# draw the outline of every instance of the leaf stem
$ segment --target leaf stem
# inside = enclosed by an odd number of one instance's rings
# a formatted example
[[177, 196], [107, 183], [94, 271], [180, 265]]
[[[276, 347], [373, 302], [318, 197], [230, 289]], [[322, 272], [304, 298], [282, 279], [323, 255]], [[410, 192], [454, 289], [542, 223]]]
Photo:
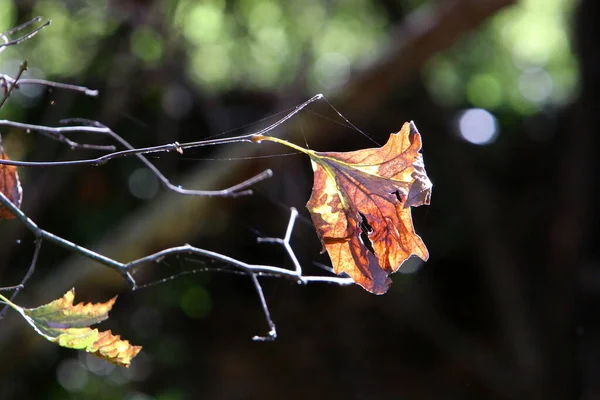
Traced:
[[20, 307], [13, 303], [7, 298], [1, 294], [0, 295], [0, 300], [5, 304], [18, 311], [20, 308]]
[[260, 143], [262, 141], [269, 141], [284, 145], [288, 147], [308, 155], [309, 157], [313, 158], [314, 154], [314, 151], [307, 149], [282, 139], [276, 137], [261, 135], [252, 135], [251, 140], [256, 143]]

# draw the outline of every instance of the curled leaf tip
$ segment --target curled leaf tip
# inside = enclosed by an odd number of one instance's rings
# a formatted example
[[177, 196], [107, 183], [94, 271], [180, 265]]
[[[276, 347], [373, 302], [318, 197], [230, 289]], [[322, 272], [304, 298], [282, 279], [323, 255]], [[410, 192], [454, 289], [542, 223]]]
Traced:
[[414, 122], [414, 121], [411, 120], [409, 123], [410, 129], [410, 134], [414, 134], [419, 133], [419, 132]]
[[137, 346], [131, 345], [129, 341], [121, 339], [119, 335], [113, 335], [109, 329], [108, 331], [100, 332], [98, 338], [88, 350], [88, 351], [98, 357], [106, 360], [114, 364], [128, 368], [130, 365], [132, 360], [141, 350], [143, 346]]

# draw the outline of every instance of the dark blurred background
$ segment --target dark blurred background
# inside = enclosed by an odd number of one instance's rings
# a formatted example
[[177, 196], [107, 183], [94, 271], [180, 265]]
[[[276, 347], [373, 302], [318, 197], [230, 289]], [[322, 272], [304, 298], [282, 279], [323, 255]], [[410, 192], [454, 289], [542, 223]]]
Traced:
[[[434, 187], [431, 205], [413, 210], [416, 228], [432, 254], [426, 264], [412, 260], [393, 276], [392, 290], [382, 296], [371, 295], [360, 288], [318, 284], [301, 286], [284, 279], [262, 279], [280, 338], [270, 343], [254, 343], [250, 337], [267, 331], [257, 295], [248, 276], [201, 272], [132, 292], [118, 273], [45, 242], [38, 267], [16, 302], [31, 307], [50, 301], [75, 286], [78, 301], [103, 301], [120, 294], [110, 320], [101, 325], [144, 347], [130, 369], [116, 368], [91, 356], [54, 346], [38, 336], [12, 311], [0, 323], [0, 398], [169, 400], [200, 399], [600, 399], [600, 284], [598, 212], [598, 142], [596, 128], [600, 119], [600, 4], [594, 0], [370, 0], [329, 1], [233, 0], [181, 1], [0, 0], [0, 31], [40, 15], [53, 23], [34, 38], [0, 54], [0, 72], [15, 76], [23, 59], [30, 65], [26, 75], [99, 89], [99, 97], [29, 85], [18, 89], [1, 110], [2, 119], [55, 126], [64, 118], [88, 118], [105, 123], [137, 147], [245, 134], [271, 124], [316, 93], [322, 93], [348, 119], [379, 144], [409, 120], [414, 120], [423, 135], [425, 163]], [[291, 242], [307, 274], [328, 274], [316, 264], [328, 263], [304, 207], [313, 181], [308, 160], [278, 145], [234, 144], [150, 157], [173, 183], [196, 189], [222, 189], [270, 167], [276, 176], [255, 186], [254, 196], [235, 199], [187, 197], [166, 192], [136, 158], [119, 159], [100, 167], [20, 168], [25, 212], [45, 229], [124, 262], [172, 246], [188, 243], [252, 262], [292, 267], [280, 246], [255, 243], [258, 236], [283, 236], [292, 205], [302, 211]], [[318, 101], [271, 133], [316, 150], [346, 151], [372, 146], [372, 142], [345, 123], [325, 101]], [[33, 252], [33, 236], [15, 221], [0, 221], [0, 286], [16, 285], [25, 273]], [[41, 135], [2, 128], [4, 146], [11, 159], [46, 161], [92, 157], [98, 152], [72, 150]], [[192, 257], [170, 257], [156, 268], [141, 269], [136, 276], [143, 283], [216, 264]], [[108, 138], [80, 134], [72, 139], [108, 145]]]

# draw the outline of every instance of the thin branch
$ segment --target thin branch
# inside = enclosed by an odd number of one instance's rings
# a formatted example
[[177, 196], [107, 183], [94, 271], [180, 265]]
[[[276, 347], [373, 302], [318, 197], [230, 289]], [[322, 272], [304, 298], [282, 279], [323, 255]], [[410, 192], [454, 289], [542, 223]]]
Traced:
[[8, 98], [17, 84], [22, 75], [27, 69], [27, 61], [23, 61], [20, 65], [18, 74], [17, 76], [12, 83], [5, 92], [5, 93], [0, 103], [0, 108], [2, 108]]
[[302, 270], [299, 262], [296, 256], [291, 247], [290, 242], [291, 236], [296, 220], [298, 216], [298, 212], [296, 208], [292, 207], [290, 217], [284, 238], [257, 238], [257, 242], [262, 243], [274, 243], [281, 244], [284, 248], [288, 254], [291, 260], [295, 267], [295, 269], [298, 274], [302, 274]]
[[186, 195], [235, 197], [252, 194], [252, 191], [246, 188], [272, 176], [272, 170], [266, 170], [249, 179], [231, 187], [221, 190], [212, 191], [184, 189], [171, 183], [143, 154], [171, 151], [184, 151], [181, 149], [245, 141], [250, 142], [251, 134], [239, 137], [218, 139], [180, 144], [176, 142], [170, 144], [137, 149], [109, 128], [96, 122], [94, 126], [80, 126], [52, 127], [14, 122], [9, 120], [0, 120], [0, 126], [7, 126], [19, 128], [28, 131], [35, 131], [42, 132], [59, 141], [77, 147], [98, 148], [102, 146], [88, 145], [81, 145], [66, 138], [66, 134], [76, 132], [97, 133], [107, 135], [128, 149], [127, 150], [117, 151], [94, 159], [57, 162], [30, 162], [6, 160], [0, 160], [0, 164], [33, 167], [42, 167], [76, 165], [86, 165], [99, 166], [113, 159], [134, 155], [138, 157], [157, 177], [166, 188], [175, 192]]
[[[212, 272], [229, 274], [234, 275], [245, 276], [249, 275], [246, 272], [238, 270], [233, 270], [225, 267], [211, 266], [209, 267], [195, 268], [192, 270], [188, 270], [177, 273], [164, 278], [149, 282], [150, 283], [139, 284], [136, 286], [136, 290], [140, 290], [145, 289], [169, 282], [183, 277], [185, 276], [197, 274], [201, 273]], [[276, 277], [276, 275], [270, 275], [266, 273], [262, 273], [261, 276], [265, 276]], [[14, 290], [12, 286], [8, 288], [0, 288], [0, 290]], [[199, 260], [193, 259], [187, 259], [190, 261], [197, 261]]]
[[[27, 272], [21, 281], [20, 284], [14, 287], [14, 291], [10, 299], [11, 303], [17, 297], [21, 290], [23, 290], [27, 282], [34, 273], [41, 248], [42, 243], [42, 239], [35, 239], [35, 248], [32, 260], [30, 264], [29, 268]], [[8, 305], [5, 305], [0, 313], [0, 320], [3, 319], [9, 307]]]
[[95, 97], [99, 94], [98, 90], [91, 89], [83, 86], [77, 85], [68, 84], [57, 82], [40, 79], [28, 78], [24, 79], [20, 79], [18, 83], [16, 83], [16, 80], [8, 75], [4, 74], [0, 74], [0, 82], [4, 82], [1, 86], [5, 86], [8, 84], [15, 84], [15, 88], [19, 89], [21, 85], [40, 85], [58, 89], [68, 90], [82, 93], [86, 95]]
[[[59, 246], [82, 255], [83, 256], [90, 259], [112, 268], [118, 271], [127, 277], [127, 274], [123, 274], [124, 264], [69, 241], [42, 229], [14, 204], [0, 191], [0, 203], [14, 214], [26, 227], [29, 230], [35, 235], [37, 240], [46, 240]], [[135, 284], [135, 282], [130, 283]]]
[[[115, 151], [116, 147], [113, 145], [104, 145], [84, 144], [76, 142], [68, 138], [65, 134], [70, 132], [69, 130], [65, 130], [61, 128], [54, 128], [17, 122], [9, 120], [0, 120], [0, 126], [6, 126], [25, 130], [28, 133], [32, 131], [37, 131], [46, 136], [59, 142], [65, 143], [72, 149], [88, 149], [106, 151]], [[47, 128], [45, 129], [39, 129], [41, 128]]]
[[99, 166], [113, 159], [134, 155], [138, 156], [152, 171], [159, 172], [154, 165], [141, 155], [154, 153], [174, 151], [181, 152], [186, 149], [223, 144], [243, 142], [260, 143], [255, 138], [264, 135], [275, 129], [298, 113], [311, 103], [324, 98], [323, 94], [317, 94], [274, 123], [254, 133], [233, 137], [190, 142], [181, 144], [177, 142], [144, 148], [135, 148], [112, 130], [99, 122], [80, 119], [70, 119], [64, 121], [72, 121], [85, 122], [93, 126], [83, 125], [78, 126], [56, 127], [19, 123], [8, 120], [0, 120], [0, 126], [9, 126], [23, 129], [30, 131], [44, 132], [52, 135], [59, 140], [68, 133], [82, 132], [103, 134], [108, 135], [128, 149], [126, 150], [118, 151], [95, 158], [90, 159], [53, 162], [38, 161], [30, 162], [7, 160], [0, 160], [0, 164], [30, 167], [39, 167], [85, 165]]
[[[127, 278], [134, 290], [138, 288], [134, 278], [130, 274], [146, 263], [159, 262], [168, 256], [180, 254], [198, 255], [227, 264], [258, 276], [270, 276], [283, 277], [295, 280], [300, 284], [305, 284], [309, 282], [320, 282], [335, 283], [341, 285], [348, 285], [353, 283], [352, 279], [340, 277], [322, 276], [303, 276], [303, 271], [295, 256], [291, 259], [295, 265], [295, 270], [290, 270], [276, 266], [256, 264], [249, 264], [223, 254], [195, 247], [188, 244], [169, 248], [127, 263], [123, 263], [97, 253], [51, 233], [41, 228], [29, 218], [0, 191], [0, 203], [11, 211], [38, 239], [47, 240], [59, 246], [114, 269]], [[294, 254], [289, 242], [288, 234], [279, 241], [275, 238], [269, 238], [262, 240], [282, 243], [290, 256]], [[297, 214], [296, 208], [291, 208], [290, 222], [287, 227], [292, 226]]]
[[8, 36], [13, 34], [33, 24], [42, 20], [42, 19], [41, 15], [30, 20], [25, 22], [22, 24], [12, 28], [11, 29], [0, 34], [2, 36]]
[[[268, 336], [254, 336], [253, 340], [261, 341], [274, 340], [277, 336], [276, 327], [271, 317], [265, 297], [257, 276], [265, 276], [291, 279], [300, 284], [306, 284], [310, 282], [317, 282], [334, 283], [340, 285], [350, 285], [354, 283], [350, 278], [331, 276], [304, 276], [302, 269], [290, 245], [290, 239], [298, 213], [295, 208], [291, 208], [290, 217], [284, 238], [263, 238], [258, 241], [276, 243], [283, 245], [295, 266], [294, 270], [269, 265], [249, 264], [237, 259], [212, 251], [195, 247], [188, 244], [180, 246], [169, 248], [127, 263], [123, 263], [102, 255], [84, 247], [76, 244], [42, 229], [29, 218], [0, 191], [0, 203], [11, 211], [36, 237], [36, 248], [32, 262], [28, 271], [20, 285], [16, 288], [12, 298], [18, 294], [35, 269], [42, 241], [46, 240], [92, 260], [114, 269], [127, 279], [133, 290], [140, 289], [132, 273], [145, 264], [161, 262], [166, 256], [181, 254], [190, 254], [202, 256], [214, 260], [219, 261], [236, 269], [244, 271], [251, 277], [260, 300], [262, 309], [269, 328]], [[6, 311], [6, 306], [0, 313], [0, 320]]]
[[[223, 254], [196, 247], [187, 244], [185, 245], [172, 247], [138, 259], [128, 263], [122, 264], [120, 272], [126, 271], [132, 273], [145, 264], [154, 262], [155, 263], [161, 262], [165, 257], [182, 254], [199, 256], [218, 261], [223, 263], [250, 273], [254, 273], [258, 276], [269, 276], [283, 278], [287, 278], [295, 281], [299, 284], [305, 284], [309, 282], [318, 282], [333, 283], [341, 285], [348, 285], [354, 283], [351, 278], [346, 278], [333, 276], [304, 276], [301, 268], [291, 270], [276, 266], [257, 264], [250, 264]], [[139, 289], [135, 285], [133, 289]]]
[[11, 41], [8, 38], [8, 36], [16, 32], [21, 30], [34, 23], [41, 21], [42, 19], [41, 17], [37, 17], [27, 22], [1, 34], [0, 35], [4, 42], [5, 43], [0, 44], [0, 52], [4, 50], [6, 47], [18, 44], [27, 40], [35, 36], [40, 31], [44, 28], [50, 25], [51, 21], [49, 20], [37, 28], [30, 32], [18, 38]]
[[3, 287], [0, 287], [0, 292], [5, 291], [11, 291], [19, 289], [23, 289], [23, 288], [19, 283], [19, 285]]
[[[184, 253], [204, 256], [213, 260], [217, 260], [236, 268], [246, 271], [251, 278], [259, 299], [269, 330], [266, 336], [253, 336], [254, 341], [271, 341], [277, 338], [276, 326], [272, 319], [258, 276], [269, 277], [287, 278], [295, 280], [299, 284], [306, 284], [310, 282], [333, 283], [340, 285], [350, 285], [355, 283], [351, 278], [332, 276], [304, 276], [301, 266], [290, 244], [293, 229], [298, 216], [298, 210], [292, 207], [290, 211], [290, 216], [284, 238], [257, 238], [260, 243], [275, 243], [283, 246], [294, 265], [294, 271], [275, 266], [251, 264], [221, 254], [187, 245], [169, 248], [126, 264], [125, 268], [131, 272], [143, 265], [150, 262], [161, 262], [165, 257]], [[184, 275], [185, 273], [176, 275], [178, 277]], [[136, 285], [133, 289], [140, 289]], [[221, 271], [225, 273], [234, 271]], [[195, 270], [188, 273], [196, 273]]]
[[[30, 219], [0, 191], [0, 203], [10, 210], [37, 238], [47, 240], [57, 245], [114, 269], [126, 277], [134, 290], [138, 288], [132, 273], [144, 264], [161, 262], [167, 256], [182, 254], [195, 255], [218, 261], [257, 276], [268, 276], [288, 278], [294, 280], [299, 284], [305, 284], [309, 282], [317, 282], [334, 283], [340, 285], [349, 285], [354, 283], [351, 278], [331, 276], [304, 276], [302, 269], [295, 256], [291, 257], [294, 253], [289, 243], [289, 236], [282, 238], [280, 242], [273, 238], [262, 240], [282, 243], [295, 265], [295, 269], [291, 270], [271, 265], [250, 264], [223, 254], [195, 247], [188, 244], [169, 248], [163, 250], [127, 263], [123, 263], [97, 253], [53, 234], [41, 228]], [[297, 215], [297, 210], [291, 207], [290, 220], [288, 227], [292, 227]]]
[[33, 161], [35, 162], [5, 160], [0, 160], [0, 164], [30, 167], [39, 167], [85, 165], [99, 166], [113, 159], [134, 155], [140, 159], [157, 177], [166, 188], [181, 194], [190, 195], [234, 197], [251, 194], [252, 190], [243, 190], [258, 182], [272, 176], [272, 170], [267, 170], [237, 185], [226, 189], [215, 191], [189, 190], [174, 185], [143, 155], [153, 153], [175, 151], [182, 153], [184, 149], [194, 148], [213, 145], [243, 142], [261, 143], [253, 139], [267, 134], [297, 114], [311, 103], [324, 98], [323, 94], [318, 94], [294, 108], [291, 112], [272, 124], [254, 133], [233, 137], [190, 142], [181, 144], [177, 142], [157, 146], [142, 148], [136, 148], [112, 130], [98, 122], [79, 119], [72, 119], [68, 121], [87, 122], [93, 126], [84, 125], [61, 127], [51, 127], [13, 122], [8, 120], [0, 120], [0, 126], [8, 126], [20, 128], [29, 131], [45, 132], [58, 140], [66, 143], [66, 134], [77, 132], [99, 133], [107, 135], [128, 149], [111, 153], [92, 159], [51, 162]]
[[260, 300], [262, 309], [268, 325], [269, 329], [267, 336], [254, 336], [252, 339], [255, 341], [272, 341], [277, 338], [277, 334], [276, 327], [271, 317], [269, 309], [261, 286], [256, 275], [252, 273], [250, 275]]
[[73, 150], [81, 149], [90, 150], [94, 150], [111, 152], [116, 151], [116, 146], [112, 145], [99, 145], [87, 143], [82, 143], [76, 142], [63, 135], [59, 135], [49, 134], [44, 132], [40, 132], [41, 134], [50, 138], [66, 144]]
[[[57, 245], [114, 269], [123, 275], [135, 290], [139, 288], [133, 275], [136, 270], [145, 264], [161, 262], [165, 257], [180, 254], [190, 254], [218, 261], [232, 268], [231, 272], [242, 271], [250, 275], [258, 295], [265, 318], [269, 327], [268, 336], [254, 336], [253, 340], [261, 341], [274, 340], [277, 336], [276, 327], [273, 321], [258, 276], [285, 278], [291, 279], [300, 284], [311, 282], [322, 282], [349, 285], [354, 283], [351, 278], [332, 276], [304, 276], [301, 266], [290, 244], [292, 232], [299, 213], [292, 207], [284, 238], [259, 238], [258, 242], [275, 243], [283, 246], [294, 266], [293, 270], [270, 265], [249, 264], [226, 255], [186, 244], [182, 246], [172, 247], [127, 263], [123, 263], [102, 255], [51, 233], [41, 228], [30, 219], [0, 191], [0, 203], [10, 210], [36, 237], [36, 242], [41, 246], [42, 240], [47, 240]], [[271, 171], [267, 170], [248, 180], [223, 191], [193, 191], [173, 186], [143, 154], [176, 150], [181, 153], [184, 149], [211, 145], [241, 142], [260, 142], [257, 138], [263, 137], [299, 112], [314, 101], [322, 99], [324, 95], [318, 94], [302, 104], [276, 122], [257, 132], [236, 137], [207, 140], [180, 144], [176, 142], [171, 144], [137, 149], [109, 128], [97, 122], [92, 122], [90, 126], [50, 127], [18, 123], [0, 119], [0, 126], [9, 126], [43, 133], [57, 140], [71, 145], [66, 134], [76, 132], [104, 133], [128, 149], [118, 151], [90, 160], [79, 160], [60, 162], [25, 162], [0, 160], [0, 164], [23, 166], [46, 166], [87, 164], [100, 165], [112, 159], [131, 155], [135, 155], [158, 176], [166, 187], [183, 194], [222, 195], [235, 195], [248, 194], [249, 190], [238, 192], [252, 184], [271, 175]], [[33, 261], [26, 278], [28, 279], [36, 265]], [[33, 260], [37, 260], [38, 246]], [[16, 82], [12, 82], [11, 88], [15, 86]]]
[[[60, 161], [35, 161], [29, 162], [25, 161], [3, 160], [0, 164], [11, 165], [25, 167], [48, 167], [80, 165], [99, 166], [118, 158], [128, 157], [133, 155], [137, 156], [149, 154], [176, 151], [180, 152], [186, 149], [223, 144], [228, 144], [242, 142], [251, 142], [252, 134], [229, 138], [225, 138], [191, 142], [181, 144], [177, 142], [155, 146], [139, 148], [133, 148], [126, 150], [121, 150], [91, 159]], [[34, 130], [50, 134], [59, 141], [64, 141], [61, 136], [66, 132], [91, 132], [109, 134], [115, 134], [110, 129], [80, 126], [74, 127], [54, 128], [18, 123], [6, 120], [0, 120], [0, 126], [27, 126], [29, 130]]]

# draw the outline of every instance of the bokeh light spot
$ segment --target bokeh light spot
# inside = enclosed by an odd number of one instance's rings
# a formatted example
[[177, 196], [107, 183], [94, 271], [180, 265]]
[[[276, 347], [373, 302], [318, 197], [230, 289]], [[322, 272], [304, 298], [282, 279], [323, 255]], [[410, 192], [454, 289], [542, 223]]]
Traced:
[[146, 338], [156, 337], [160, 334], [162, 326], [163, 318], [162, 314], [154, 308], [150, 307], [141, 307], [132, 314], [130, 321], [131, 325], [139, 337]]
[[88, 370], [96, 375], [102, 376], [106, 376], [112, 373], [112, 372], [117, 366], [90, 353], [84, 352], [79, 353], [81, 362], [84, 363]]
[[183, 25], [183, 32], [187, 39], [196, 44], [215, 42], [219, 40], [223, 35], [225, 21], [223, 12], [218, 4], [208, 3], [204, 3], [195, 5], [192, 10], [185, 15], [185, 21]]
[[223, 87], [228, 84], [232, 84], [229, 80], [232, 67], [229, 51], [229, 46], [224, 45], [220, 44], [207, 45], [203, 46], [197, 51], [192, 54], [191, 61], [191, 70], [192, 78], [196, 80], [207, 89], [218, 89]]
[[256, 3], [252, 9], [248, 18], [248, 27], [253, 32], [258, 32], [266, 26], [272, 26], [279, 25], [282, 21], [282, 11], [280, 6], [278, 3], [269, 1], [262, 1]]
[[131, 394], [126, 397], [125, 396], [125, 400], [154, 400], [154, 398], [149, 395], [140, 392], [136, 392], [132, 394]]
[[491, 113], [486, 110], [478, 108], [473, 108], [465, 111], [458, 117], [458, 127], [460, 136], [465, 140], [471, 143], [479, 145], [486, 145], [491, 143], [497, 138], [497, 124], [496, 119]]
[[144, 27], [142, 27], [135, 30], [131, 37], [131, 42], [132, 52], [140, 59], [147, 63], [153, 64], [161, 60], [163, 52], [163, 43], [161, 38], [154, 30]]
[[503, 100], [503, 94], [501, 85], [497, 78], [492, 74], [476, 74], [467, 82], [467, 97], [473, 106], [481, 108], [492, 109], [500, 106]]
[[158, 181], [155, 175], [147, 168], [139, 168], [134, 170], [129, 177], [128, 183], [130, 192], [133, 196], [143, 200], [148, 200], [153, 198], [157, 194], [159, 187]]
[[162, 107], [165, 113], [169, 115], [171, 118], [180, 119], [186, 116], [190, 111], [192, 107], [192, 98], [186, 87], [178, 84], [170, 84], [164, 92], [162, 99]]
[[338, 87], [346, 83], [350, 77], [350, 63], [347, 57], [339, 53], [326, 53], [317, 60], [315, 67], [315, 76], [319, 84], [326, 88], [330, 89]]
[[547, 102], [552, 94], [553, 88], [553, 82], [552, 78], [548, 72], [541, 68], [536, 68], [525, 71], [521, 74], [518, 81], [519, 92], [528, 100], [534, 103], [541, 104]]
[[57, 369], [56, 373], [57, 381], [63, 388], [69, 392], [78, 392], [84, 389], [88, 381], [88, 372], [80, 363], [77, 359], [68, 359], [61, 362]]
[[137, 382], [142, 382], [146, 380], [152, 374], [153, 370], [152, 359], [144, 352], [140, 352], [136, 357], [135, 362], [133, 362], [129, 368], [121, 370], [127, 380]]
[[211, 306], [211, 301], [210, 296], [204, 288], [200, 286], [191, 287], [182, 295], [180, 305], [183, 311], [188, 317], [196, 319], [203, 318], [210, 312]]

